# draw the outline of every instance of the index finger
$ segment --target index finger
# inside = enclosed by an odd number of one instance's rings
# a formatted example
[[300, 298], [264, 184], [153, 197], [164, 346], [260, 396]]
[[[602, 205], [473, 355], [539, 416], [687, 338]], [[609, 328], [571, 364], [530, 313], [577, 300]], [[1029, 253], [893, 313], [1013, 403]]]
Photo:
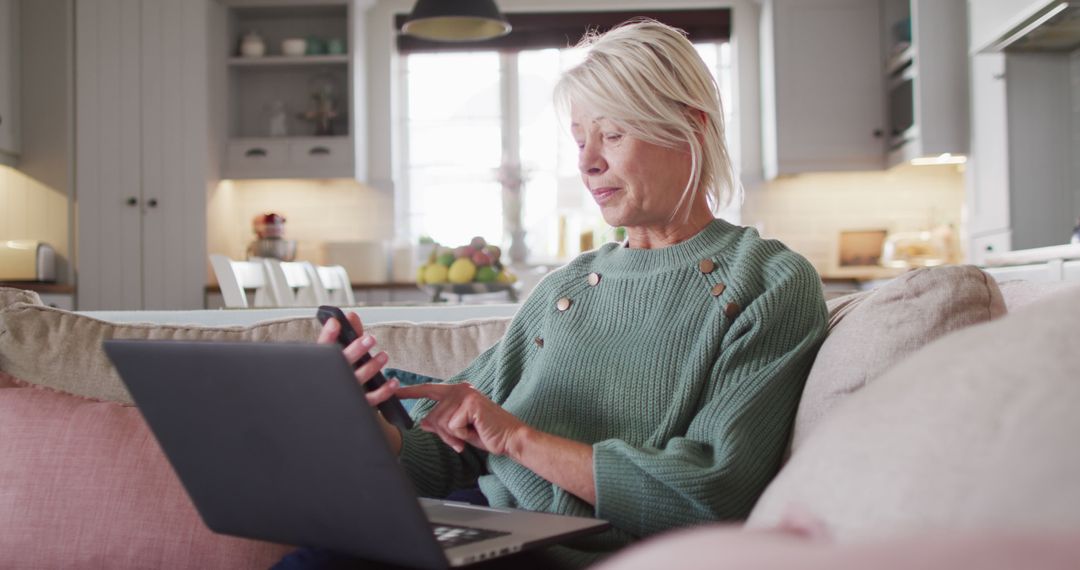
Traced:
[[340, 330], [336, 319], [330, 319], [321, 327], [317, 340], [318, 343], [329, 344], [335, 342]]
[[399, 398], [406, 399], [414, 399], [425, 398], [438, 401], [446, 395], [451, 386], [443, 384], [421, 384], [399, 388], [396, 393]]

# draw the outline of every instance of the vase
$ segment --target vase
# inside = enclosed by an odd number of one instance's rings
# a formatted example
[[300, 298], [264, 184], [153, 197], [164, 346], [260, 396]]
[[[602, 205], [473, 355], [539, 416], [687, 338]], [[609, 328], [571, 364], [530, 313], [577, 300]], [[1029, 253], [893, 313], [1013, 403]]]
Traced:
[[260, 57], [264, 55], [266, 47], [264, 42], [257, 32], [251, 31], [242, 37], [240, 45], [240, 55], [244, 57]]

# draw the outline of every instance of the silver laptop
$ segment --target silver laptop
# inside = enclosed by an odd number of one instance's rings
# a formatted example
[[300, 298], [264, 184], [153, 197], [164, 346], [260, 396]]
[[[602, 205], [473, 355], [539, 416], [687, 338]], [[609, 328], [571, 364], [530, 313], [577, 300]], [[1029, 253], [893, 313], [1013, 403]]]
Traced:
[[610, 526], [606, 521], [517, 510], [491, 508], [440, 500], [420, 499], [393, 454], [354, 374], [337, 345], [109, 340], [103, 345], [206, 525], [215, 532], [290, 544], [325, 548], [364, 559], [422, 568], [441, 568], [464, 565], [604, 530]]

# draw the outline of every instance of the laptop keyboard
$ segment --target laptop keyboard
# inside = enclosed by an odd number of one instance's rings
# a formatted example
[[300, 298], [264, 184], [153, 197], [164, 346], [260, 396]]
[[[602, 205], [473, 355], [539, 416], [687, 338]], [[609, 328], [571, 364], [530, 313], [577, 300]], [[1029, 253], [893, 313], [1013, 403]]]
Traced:
[[432, 524], [432, 528], [435, 536], [441, 546], [445, 549], [470, 543], [506, 535], [511, 533], [484, 529], [472, 528], [468, 527], [450, 526], [436, 524]]

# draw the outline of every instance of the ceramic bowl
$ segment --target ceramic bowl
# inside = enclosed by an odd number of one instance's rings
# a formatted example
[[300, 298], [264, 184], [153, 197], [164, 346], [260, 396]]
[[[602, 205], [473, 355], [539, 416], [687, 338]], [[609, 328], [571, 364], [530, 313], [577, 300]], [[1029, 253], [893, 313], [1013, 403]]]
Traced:
[[286, 56], [301, 56], [305, 55], [306, 49], [306, 40], [302, 38], [288, 38], [283, 40], [281, 46], [282, 54]]

